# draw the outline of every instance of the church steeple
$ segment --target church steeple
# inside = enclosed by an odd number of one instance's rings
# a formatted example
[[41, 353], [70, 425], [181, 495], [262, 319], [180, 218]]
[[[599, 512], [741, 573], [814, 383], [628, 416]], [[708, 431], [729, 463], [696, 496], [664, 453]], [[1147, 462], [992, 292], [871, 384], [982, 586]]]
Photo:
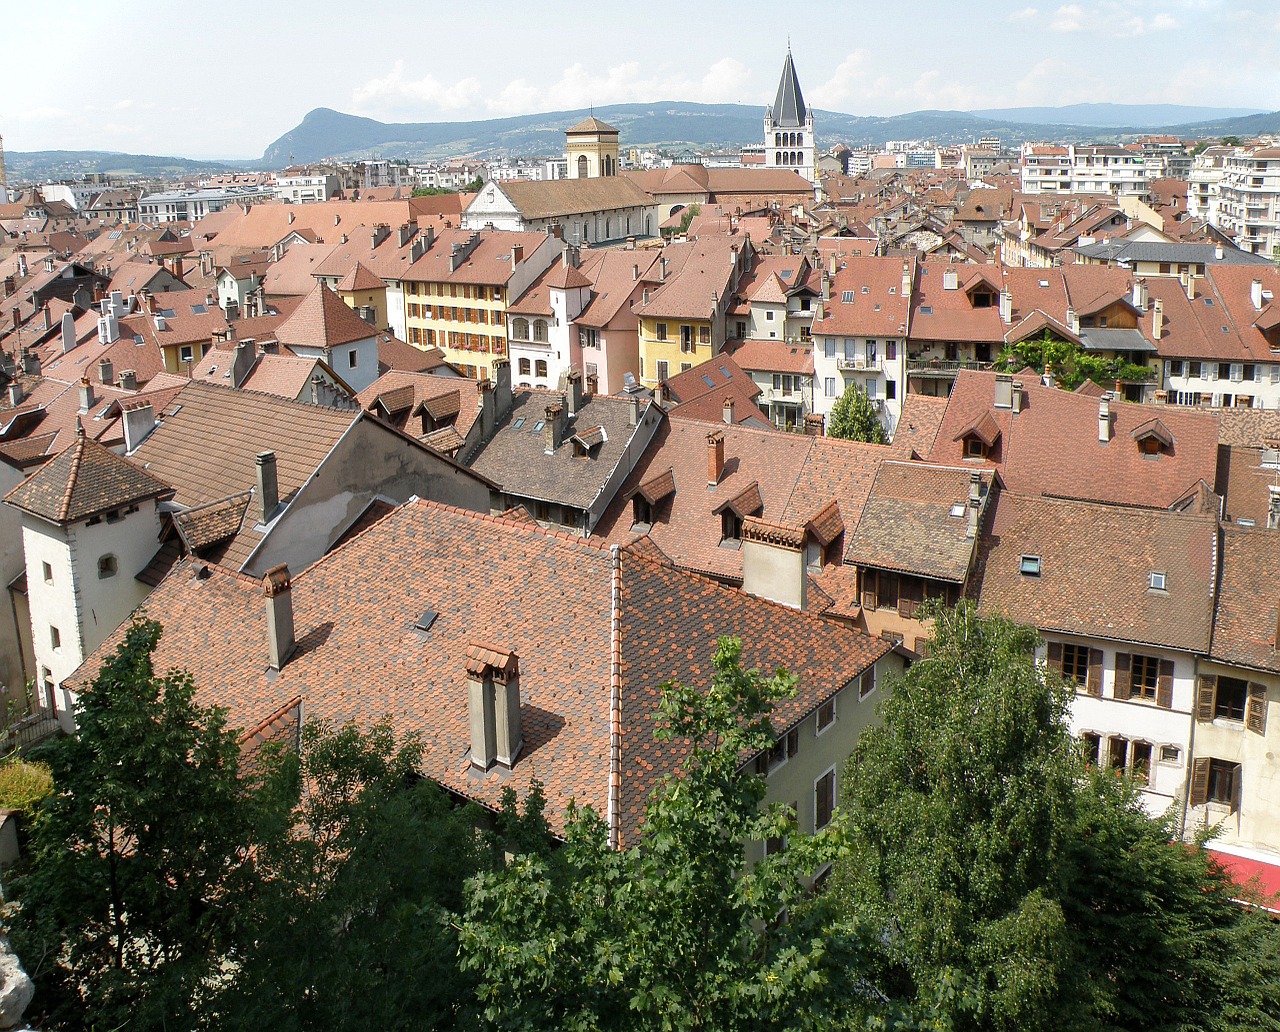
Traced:
[[807, 111], [789, 47], [787, 53], [772, 112], [774, 124], [779, 128], [802, 128], [805, 124]]
[[791, 170], [817, 185], [817, 155], [813, 111], [806, 107], [788, 42], [787, 52], [774, 104], [766, 110], [764, 121], [765, 160], [768, 167]]

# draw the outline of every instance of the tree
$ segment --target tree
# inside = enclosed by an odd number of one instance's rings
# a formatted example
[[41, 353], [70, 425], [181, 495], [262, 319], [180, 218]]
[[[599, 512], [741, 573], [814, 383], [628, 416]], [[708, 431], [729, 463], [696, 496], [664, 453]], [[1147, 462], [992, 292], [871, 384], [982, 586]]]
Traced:
[[237, 776], [238, 746], [220, 711], [196, 705], [191, 677], [175, 671], [157, 677], [151, 659], [162, 630], [153, 620], [131, 623], [119, 648], [80, 697], [77, 734], [55, 742], [47, 752], [57, 790], [35, 822], [31, 869], [14, 882], [20, 909], [12, 931], [14, 943], [38, 988], [37, 1002], [55, 1026], [145, 1029], [171, 1027], [175, 1016], [198, 1011], [237, 941], [239, 909], [252, 889], [252, 811]]
[[[950, 610], [936, 609], [929, 658], [911, 667], [882, 702], [883, 726], [864, 731], [842, 779], [851, 846], [832, 880], [847, 910], [881, 929], [869, 979], [886, 998], [911, 1008], [928, 1025], [952, 1030], [1226, 1028], [1226, 1014], [1243, 1016], [1250, 1027], [1276, 1028], [1279, 933], [1228, 899], [1238, 894], [1199, 843], [1176, 843], [1171, 821], [1151, 819], [1142, 809], [1136, 784], [1111, 772], [1089, 772], [1066, 724], [1073, 689], [1034, 660], [1035, 631], [998, 618], [980, 618], [969, 603]], [[1233, 953], [1242, 941], [1251, 944], [1248, 958]]]
[[827, 425], [827, 435], [841, 439], [880, 444], [887, 443], [884, 428], [874, 410], [867, 395], [852, 379], [833, 406]]
[[1057, 384], [1064, 389], [1073, 390], [1088, 379], [1109, 387], [1117, 380], [1124, 382], [1143, 382], [1151, 379], [1155, 373], [1149, 367], [1128, 362], [1118, 357], [1110, 359], [1088, 353], [1077, 343], [1065, 341], [1055, 336], [1046, 328], [1041, 337], [1006, 346], [1000, 358], [1006, 369], [1016, 371], [1029, 366], [1041, 374], [1051, 367]]
[[452, 1027], [473, 1007], [475, 984], [458, 969], [456, 922], [462, 911], [464, 879], [496, 863], [494, 842], [475, 833], [481, 818], [477, 807], [454, 807], [441, 788], [418, 777], [420, 747], [413, 737], [397, 741], [388, 721], [363, 731], [351, 724], [339, 728], [312, 722], [302, 730], [300, 754], [279, 752], [265, 761], [265, 792], [282, 803], [274, 811], [286, 817], [265, 836], [258, 860], [263, 886], [249, 915], [253, 944], [217, 1007], [221, 1028], [295, 1030], [370, 1027], [387, 1030]]
[[686, 234], [692, 222], [701, 212], [701, 206], [695, 203], [688, 206], [682, 213], [678, 231], [675, 235], [682, 235]]
[[781, 672], [769, 677], [741, 668], [739, 640], [721, 639], [715, 653], [713, 682], [704, 689], [668, 683], [663, 690], [658, 740], [687, 742], [687, 760], [655, 790], [637, 843], [624, 851], [611, 849], [603, 823], [588, 808], [571, 812], [565, 848], [552, 854], [518, 854], [503, 870], [474, 879], [461, 938], [463, 965], [479, 978], [481, 1000], [488, 1021], [503, 1029], [723, 1029], [832, 1027], [867, 1005], [856, 978], [862, 944], [856, 923], [836, 918], [828, 900], [805, 906], [805, 877], [840, 852], [840, 835], [835, 829], [802, 840], [752, 866], [746, 862], [745, 842], [783, 836], [795, 828], [780, 807], [760, 812], [766, 785], [759, 776], [740, 770], [743, 759], [773, 742], [768, 711], [793, 691], [794, 680]]

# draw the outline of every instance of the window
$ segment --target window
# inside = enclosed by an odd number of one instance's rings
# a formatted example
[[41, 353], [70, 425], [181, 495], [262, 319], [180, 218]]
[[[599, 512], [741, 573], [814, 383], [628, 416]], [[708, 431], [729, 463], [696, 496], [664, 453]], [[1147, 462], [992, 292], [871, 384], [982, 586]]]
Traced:
[[531, 375], [531, 360], [527, 358], [520, 358], [518, 361], [518, 371], [520, 375]]
[[862, 699], [867, 697], [875, 689], [875, 673], [874, 666], [863, 672], [860, 679], [859, 686], [859, 698]]
[[711, 332], [709, 326], [700, 326], [698, 333], [699, 344], [710, 344], [711, 340]]
[[49, 585], [53, 585], [53, 574], [51, 564], [43, 561], [42, 566], [43, 579], [45, 584]]
[[179, 361], [182, 363], [189, 363], [193, 361], [193, 350], [192, 346], [186, 345], [179, 348]]
[[533, 341], [546, 343], [548, 339], [548, 326], [545, 320], [540, 319], [533, 322]]
[[1160, 663], [1157, 657], [1136, 654], [1131, 657], [1130, 678], [1130, 698], [1156, 699]]
[[1097, 734], [1087, 732], [1080, 736], [1085, 760], [1090, 767], [1096, 767], [1100, 766], [1101, 737]]
[[773, 310], [766, 310], [765, 315], [766, 321], [774, 321], [774, 314], [775, 314]]
[[730, 509], [726, 509], [721, 515], [722, 521], [722, 545], [726, 542], [739, 542], [741, 537], [742, 519]]
[[546, 378], [548, 374], [548, 368], [546, 360], [537, 360], [535, 366], [535, 374], [537, 377]]
[[657, 379], [660, 381], [666, 381], [669, 376], [669, 364], [667, 360], [658, 360], [656, 364], [657, 368]]
[[888, 379], [885, 384], [885, 395], [886, 399], [896, 399], [896, 382]]
[[525, 340], [529, 340], [529, 321], [523, 318], [517, 318], [512, 321], [512, 336], [516, 339]]
[[349, 368], [356, 368], [358, 363], [358, 351], [355, 349], [350, 349], [348, 353], [348, 358]]
[[824, 393], [826, 397], [833, 398], [837, 396], [836, 387], [836, 379], [833, 377], [829, 377], [824, 379]]
[[633, 498], [633, 525], [631, 529], [636, 532], [644, 533], [651, 529], [653, 520], [652, 506], [643, 496], [636, 494]]
[[655, 323], [655, 336], [658, 341], [666, 341], [668, 337], [667, 323]]
[[820, 776], [814, 783], [814, 810], [815, 816], [814, 825], [815, 831], [822, 829], [831, 821], [835, 805], [835, 772], [833, 768]]
[[1041, 574], [1042, 562], [1041, 556], [1027, 555], [1020, 556], [1020, 574], [1024, 576], [1028, 576], [1039, 577]]
[[1218, 678], [1213, 708], [1213, 717], [1243, 721], [1248, 699], [1248, 684], [1243, 680], [1224, 676]]
[[681, 372], [685, 372], [690, 370], [692, 368], [692, 364], [687, 362], [681, 362]]
[[896, 360], [896, 346], [897, 342], [893, 340], [887, 340], [885, 343], [885, 356], [887, 361], [892, 361]]
[[682, 351], [688, 352], [693, 350], [693, 327], [688, 325], [680, 325], [680, 342]]
[[1129, 769], [1132, 775], [1144, 783], [1149, 783], [1152, 754], [1152, 744], [1136, 740], [1131, 746], [1129, 762]]
[[1240, 785], [1241, 764], [1211, 758], [1208, 762], [1208, 773], [1206, 801], [1226, 804], [1235, 809]]
[[1063, 653], [1063, 661], [1062, 674], [1064, 678], [1079, 685], [1084, 685], [1088, 682], [1089, 662], [1089, 650], [1087, 646], [1065, 642], [1062, 647]]
[[835, 721], [835, 699], [833, 698], [819, 707], [816, 718], [816, 730], [819, 735]]
[[[787, 839], [785, 835], [767, 838], [764, 843], [764, 853], [766, 857], [782, 852], [787, 846]], [[798, 804], [793, 802], [785, 807], [789, 824], [793, 827], [797, 824]]]
[[56, 651], [60, 650], [61, 646], [61, 639], [60, 630], [55, 626], [50, 625], [50, 640], [51, 648]]
[[100, 557], [98, 561], [98, 575], [99, 579], [108, 579], [115, 576], [118, 571], [118, 561], [116, 555], [108, 554]]
[[852, 290], [843, 290], [841, 296], [841, 302], [845, 304], [853, 303], [855, 299], [855, 292]]

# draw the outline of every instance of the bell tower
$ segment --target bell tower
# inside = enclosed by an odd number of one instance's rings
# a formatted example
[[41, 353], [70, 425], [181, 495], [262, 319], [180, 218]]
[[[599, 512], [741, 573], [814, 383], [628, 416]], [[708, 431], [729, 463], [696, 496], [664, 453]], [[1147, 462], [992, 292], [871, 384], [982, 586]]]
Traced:
[[571, 179], [617, 176], [619, 152], [619, 130], [592, 116], [566, 131], [566, 151], [568, 162], [567, 176]]
[[766, 109], [764, 120], [764, 138], [766, 165], [770, 168], [782, 168], [794, 171], [812, 183], [817, 184], [816, 149], [813, 114], [805, 105], [789, 44], [774, 104]]

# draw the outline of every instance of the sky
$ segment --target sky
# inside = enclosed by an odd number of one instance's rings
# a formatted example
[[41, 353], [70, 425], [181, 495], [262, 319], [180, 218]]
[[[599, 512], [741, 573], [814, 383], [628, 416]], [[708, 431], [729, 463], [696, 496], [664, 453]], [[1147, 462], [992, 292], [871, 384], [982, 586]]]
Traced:
[[4, 46], [0, 68], [0, 132], [7, 150], [94, 149], [207, 158], [255, 158], [317, 106], [389, 121], [456, 121], [628, 102], [672, 100], [761, 105], [772, 101], [789, 38], [806, 100], [814, 107], [857, 115], [890, 115], [928, 108], [971, 109], [1094, 102], [1187, 104], [1280, 110], [1280, 0], [910, 0], [816, 0], [790, 5], [763, 0], [656, 0], [629, 2], [374, 0], [225, 0], [203, 9], [173, 0], [61, 0], [52, 17], [42, 5], [4, 0], [0, 32], [7, 40], [40, 40], [39, 45]]

